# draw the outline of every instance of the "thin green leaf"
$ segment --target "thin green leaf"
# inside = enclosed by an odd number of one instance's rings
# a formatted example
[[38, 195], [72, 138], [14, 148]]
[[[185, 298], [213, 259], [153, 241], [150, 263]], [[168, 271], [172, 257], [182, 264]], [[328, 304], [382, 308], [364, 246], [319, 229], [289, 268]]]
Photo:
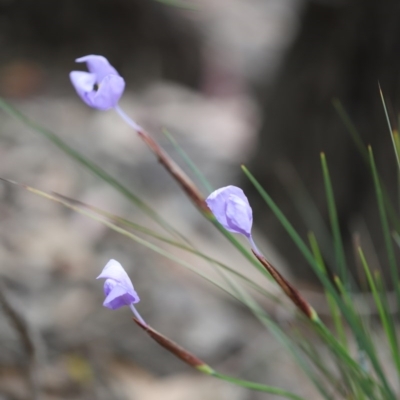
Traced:
[[[348, 350], [346, 334], [344, 328], [341, 314], [338, 306], [329, 291], [325, 289], [325, 294], [330, 311], [339, 340], [343, 345]], [[310, 232], [309, 239], [312, 251], [313, 251], [314, 257], [317, 263], [321, 267], [321, 271], [326, 275], [326, 269], [325, 264], [323, 260], [322, 255], [319, 249], [318, 243], [314, 234]]]
[[325, 154], [321, 152], [321, 162], [328, 206], [329, 215], [331, 226], [334, 243], [335, 252], [339, 275], [342, 281], [347, 283], [349, 277], [346, 264], [345, 256], [338, 218], [337, 213], [334, 197], [334, 194], [331, 181]]
[[367, 262], [364, 254], [361, 248], [359, 246], [358, 250], [361, 262], [364, 268], [372, 294], [374, 298], [383, 327], [388, 340], [391, 351], [395, 364], [397, 371], [400, 377], [400, 358], [398, 344], [393, 321], [387, 308], [386, 309], [379, 293], [373, 277], [371, 273]]
[[387, 122], [391, 138], [393, 143], [393, 147], [395, 152], [398, 168], [400, 169], [400, 160], [399, 156], [398, 147], [396, 144], [395, 138], [393, 132], [393, 131], [387, 109], [386, 104], [382, 90], [379, 84], [379, 90], [383, 107], [384, 109], [385, 115]]
[[200, 6], [196, 4], [189, 4], [188, 2], [181, 0], [155, 0], [155, 1], [171, 7], [172, 7], [185, 10], [198, 11], [200, 10]]
[[[290, 354], [320, 392], [326, 400], [331, 400], [331, 397], [327, 395], [326, 391], [312, 372], [294, 346], [290, 339], [282, 329], [268, 316], [254, 299], [239, 286], [238, 286], [235, 281], [230, 280], [228, 283], [236, 298], [238, 298], [242, 303], [246, 305], [253, 314], [273, 335], [281, 345], [283, 345]], [[222, 377], [226, 376], [220, 375]]]
[[[395, 400], [395, 396], [389, 384], [368, 338], [358, 320], [341, 299], [333, 285], [321, 271], [312, 254], [299, 235], [285, 216], [276, 204], [245, 166], [241, 166], [244, 172], [284, 227], [312, 267], [321, 282], [335, 300], [344, 316], [349, 324], [359, 344], [366, 352], [383, 386], [388, 399]], [[354, 371], [359, 371], [361, 382], [364, 390], [368, 390], [368, 386], [366, 381], [367, 377], [362, 378], [363, 374], [358, 363], [353, 360], [342, 345], [330, 332], [319, 318], [316, 322], [318, 332], [325, 338], [328, 345], [332, 346]]]
[[[335, 393], [340, 393], [343, 398], [347, 398], [350, 389], [346, 389], [346, 386], [349, 386], [352, 381], [349, 376], [344, 373], [341, 374], [341, 380], [335, 376], [331, 368], [326, 365], [326, 360], [322, 358], [321, 353], [315, 345], [310, 343], [309, 339], [300, 334], [297, 342], [302, 351], [313, 361], [313, 363], [319, 372], [321, 373], [322, 377], [326, 383], [332, 386]], [[338, 362], [339, 366], [343, 367], [342, 363]], [[337, 398], [336, 394], [334, 398]]]
[[269, 393], [284, 397], [288, 399], [297, 400], [304, 400], [304, 398], [296, 395], [292, 393], [276, 387], [259, 384], [239, 379], [233, 378], [233, 377], [218, 373], [219, 372], [215, 372], [211, 375], [219, 379], [236, 384], [236, 385], [251, 389]]
[[[369, 151], [370, 162], [373, 179], [375, 188], [378, 205], [379, 212], [385, 243], [387, 253], [389, 261], [390, 270], [393, 282], [399, 282], [399, 276], [397, 267], [396, 258], [393, 245], [388, 221], [385, 208], [381, 186], [373, 154], [372, 149], [369, 145], [368, 149]], [[395, 284], [398, 306], [400, 308], [400, 291]]]
[[167, 231], [183, 239], [183, 236], [179, 233], [150, 207], [137, 196], [100, 167], [91, 161], [74, 149], [68, 145], [54, 133], [44, 128], [32, 121], [5, 101], [5, 100], [0, 97], [0, 108], [8, 114], [52, 142], [58, 148], [78, 163], [111, 186], [115, 189], [131, 202]]
[[[368, 167], [370, 166], [369, 157], [367, 146], [363, 143], [359, 134], [339, 100], [335, 99], [333, 103], [338, 113], [344, 124], [351, 136], [355, 144], [363, 158], [365, 163]], [[396, 210], [391, 201], [389, 197], [388, 192], [382, 184], [382, 189], [384, 197], [385, 204], [391, 221], [395, 225], [397, 230], [400, 231], [400, 221], [396, 212]]]
[[331, 264], [334, 264], [335, 260], [331, 234], [318, 208], [297, 172], [291, 165], [285, 164], [279, 168], [277, 172], [289, 196], [298, 212], [298, 214], [308, 228], [309, 229], [314, 232], [319, 239], [321, 248], [325, 258], [328, 259]]
[[334, 99], [333, 104], [338, 114], [351, 136], [357, 148], [367, 164], [369, 164], [369, 160], [368, 153], [367, 149], [360, 136], [356, 128], [352, 122], [349, 116], [338, 99]]

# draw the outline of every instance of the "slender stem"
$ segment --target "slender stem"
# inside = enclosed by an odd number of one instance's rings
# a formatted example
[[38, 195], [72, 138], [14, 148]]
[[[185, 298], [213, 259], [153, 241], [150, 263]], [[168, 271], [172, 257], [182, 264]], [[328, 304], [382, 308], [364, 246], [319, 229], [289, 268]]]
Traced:
[[215, 372], [211, 375], [219, 379], [236, 384], [236, 385], [255, 390], [259, 391], [263, 391], [269, 393], [278, 395], [294, 400], [304, 400], [303, 398], [294, 394], [279, 388], [271, 386], [261, 384], [249, 381], [234, 378], [230, 376], [225, 375]]
[[253, 235], [249, 235], [248, 239], [250, 243], [251, 247], [257, 255], [262, 256], [263, 256], [263, 255], [256, 245], [252, 236]]
[[132, 302], [129, 307], [135, 316], [143, 325], [147, 326], [147, 324], [143, 319], [133, 304]]
[[139, 125], [128, 116], [122, 109], [119, 105], [116, 105], [114, 109], [121, 117], [125, 122], [135, 130], [138, 131], [138, 132], [143, 130], [140, 125]]

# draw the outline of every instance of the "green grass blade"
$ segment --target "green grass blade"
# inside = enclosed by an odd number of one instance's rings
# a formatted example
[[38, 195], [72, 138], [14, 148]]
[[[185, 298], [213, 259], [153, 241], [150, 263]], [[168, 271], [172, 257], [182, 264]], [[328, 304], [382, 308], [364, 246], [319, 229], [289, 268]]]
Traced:
[[321, 153], [321, 161], [326, 194], [327, 199], [329, 216], [330, 220], [333, 238], [337, 265], [338, 265], [338, 272], [342, 282], [349, 283], [349, 275], [347, 271], [347, 268], [340, 229], [336, 207], [334, 198], [334, 194], [333, 190], [326, 158], [324, 153]]
[[[341, 313], [339, 308], [331, 294], [325, 288], [325, 294], [330, 311], [337, 334], [339, 340], [346, 349], [348, 349], [347, 343], [347, 339], [343, 324]], [[310, 232], [309, 237], [310, 244], [317, 264], [321, 266], [321, 271], [326, 275], [326, 269], [315, 235]]]
[[195, 4], [191, 4], [188, 2], [181, 0], [153, 0], [159, 3], [163, 4], [167, 6], [172, 7], [179, 9], [186, 10], [194, 11], [198, 11], [201, 9], [199, 5]]
[[398, 232], [394, 231], [392, 232], [392, 236], [399, 249], [400, 249], [400, 234]]
[[345, 126], [347, 130], [350, 134], [357, 148], [367, 164], [369, 164], [369, 158], [367, 149], [360, 136], [357, 129], [352, 122], [349, 116], [338, 99], [334, 99], [333, 102], [334, 107]]
[[[369, 374], [368, 367], [363, 359], [368, 355], [372, 365], [380, 378], [383, 386], [380, 387], [380, 391], [385, 394], [385, 400], [387, 395], [393, 398], [394, 394], [387, 380], [379, 361], [377, 353], [378, 348], [375, 344], [367, 328], [366, 324], [361, 315], [359, 315], [349, 294], [345, 289], [338, 276], [334, 278], [337, 287], [342, 295], [349, 310], [353, 315], [353, 318], [358, 321], [360, 327], [364, 334], [363, 336], [356, 336], [358, 347], [358, 361], [362, 369]], [[361, 337], [363, 341], [359, 341]]]
[[276, 387], [259, 384], [235, 378], [216, 372], [211, 375], [222, 380], [236, 384], [236, 385], [251, 389], [277, 395], [288, 399], [295, 400], [304, 400], [304, 398], [296, 395], [292, 393]]
[[271, 209], [286, 230], [305, 258], [311, 266], [315, 267], [316, 263], [312, 254], [300, 236], [293, 227], [272, 199], [257, 181], [247, 168], [242, 165], [242, 169], [248, 178]]
[[396, 285], [399, 281], [399, 276], [397, 267], [396, 258], [393, 245], [385, 206], [380, 182], [371, 146], [368, 147], [370, 160], [371, 170], [372, 174], [374, 183], [378, 205], [379, 213], [387, 252], [392, 280], [394, 283], [395, 288], [397, 297], [398, 307], [400, 307], [400, 291], [397, 285]]
[[288, 352], [293, 358], [297, 364], [314, 385], [323, 397], [324, 399], [329, 400], [333, 400], [333, 397], [329, 394], [327, 389], [317, 377], [307, 361], [303, 357], [292, 341], [287, 335], [285, 331], [281, 329], [278, 325], [267, 316], [263, 316], [258, 313], [260, 322], [266, 327], [267, 327], [274, 336], [282, 346], [286, 348]]
[[[388, 399], [395, 400], [395, 396], [388, 382], [374, 351], [374, 349], [365, 333], [363, 328], [358, 320], [338, 295], [336, 289], [329, 280], [320, 270], [311, 252], [299, 235], [276, 204], [245, 166], [242, 166], [242, 169], [246, 175], [266, 202], [288, 233], [311, 266], [323, 285], [329, 292], [335, 300], [344, 316], [349, 324], [361, 348], [365, 349], [366, 353], [370, 359], [373, 366], [383, 386]], [[327, 344], [333, 346], [338, 353], [355, 371], [360, 369], [359, 365], [349, 356], [345, 348], [337, 340], [320, 320], [318, 320], [318, 330], [327, 342]], [[364, 388], [367, 388], [364, 381]]]
[[[349, 376], [358, 383], [356, 385], [363, 389], [364, 393], [370, 394], [371, 386], [372, 382], [368, 375], [361, 365], [352, 358], [346, 348], [338, 341], [324, 324], [320, 323], [318, 327], [318, 330], [324, 340], [336, 357], [342, 361], [343, 367], [347, 369]], [[389, 397], [394, 399], [392, 391], [388, 383], [381, 367], [377, 359], [374, 351], [370, 348], [371, 344], [369, 340], [367, 341], [362, 335], [357, 334], [356, 339], [362, 337], [361, 350], [365, 349], [369, 356], [372, 364], [376, 367], [377, 374], [379, 375]], [[375, 383], [373, 385], [377, 387], [380, 386]]]
[[115, 189], [131, 202], [167, 231], [183, 239], [183, 236], [179, 233], [150, 207], [137, 196], [100, 167], [91, 161], [74, 149], [68, 145], [54, 133], [44, 128], [32, 121], [9, 104], [4, 99], [0, 98], [0, 108], [8, 114], [52, 142], [58, 148], [75, 161], [111, 186]]
[[[300, 334], [298, 341], [297, 342], [301, 350], [306, 354], [308, 358], [312, 360], [316, 368], [321, 374], [324, 379], [328, 383], [333, 387], [334, 393], [337, 393], [341, 395], [341, 398], [347, 398], [351, 387], [351, 383], [355, 383], [355, 381], [351, 379], [351, 375], [346, 374], [345, 369], [342, 362], [338, 362], [336, 363], [341, 373], [341, 377], [336, 377], [333, 373], [331, 366], [326, 365], [325, 356], [323, 359], [320, 353], [318, 347], [310, 343], [309, 339]], [[334, 354], [331, 354], [331, 358], [337, 359]]]
[[394, 131], [393, 129], [392, 136], [396, 153], [396, 155], [400, 154], [400, 143], [399, 132], [395, 129]]
[[[333, 400], [327, 393], [324, 388], [316, 378], [294, 346], [290, 339], [282, 329], [269, 317], [252, 297], [233, 281], [229, 281], [230, 287], [235, 297], [248, 307], [253, 314], [273, 335], [277, 340], [291, 355], [297, 363], [326, 400]], [[222, 378], [226, 378], [226, 375], [218, 375]]]
[[309, 230], [313, 231], [319, 239], [321, 249], [325, 257], [332, 264], [335, 262], [333, 246], [332, 245], [332, 236], [318, 208], [297, 172], [291, 165], [286, 165], [280, 168], [277, 172], [280, 177], [282, 182], [300, 217]]
[[214, 190], [209, 182], [204, 175], [194, 163], [188, 155], [178, 143], [167, 129], [163, 129], [162, 131], [186, 163], [192, 171], [208, 193], [210, 193]]
[[[363, 158], [365, 163], [369, 168], [370, 164], [369, 157], [367, 146], [363, 143], [359, 134], [356, 128], [352, 123], [349, 117], [339, 100], [335, 99], [333, 103], [336, 110], [337, 110], [338, 114], [351, 136], [355, 144]], [[397, 214], [396, 210], [391, 201], [388, 194], [386, 189], [382, 184], [382, 189], [384, 197], [385, 204], [391, 221], [395, 225], [397, 230], [400, 231], [400, 221]]]
[[372, 275], [364, 254], [361, 248], [359, 246], [358, 250], [361, 262], [364, 268], [365, 273], [376, 305], [386, 336], [388, 340], [391, 351], [398, 375], [400, 376], [400, 357], [397, 339], [394, 324], [391, 318], [389, 311], [382, 301], [381, 297], [374, 279]]
[[400, 160], [399, 156], [398, 147], [395, 140], [394, 134], [390, 120], [384, 96], [381, 88], [379, 84], [379, 90], [381, 99], [385, 114], [391, 138], [393, 143], [393, 147], [395, 152], [398, 168], [400, 169]]

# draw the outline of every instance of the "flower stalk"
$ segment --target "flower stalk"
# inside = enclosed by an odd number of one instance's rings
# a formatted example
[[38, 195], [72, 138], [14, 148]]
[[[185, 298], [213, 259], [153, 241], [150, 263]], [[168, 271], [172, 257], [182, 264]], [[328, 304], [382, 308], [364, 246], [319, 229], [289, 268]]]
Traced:
[[299, 310], [309, 319], [315, 322], [319, 321], [319, 318], [316, 312], [313, 308], [303, 297], [298, 290], [293, 287], [278, 271], [264, 256], [254, 250], [253, 249], [253, 254], [266, 269], [285, 293]]
[[303, 398], [292, 393], [279, 388], [250, 381], [235, 378], [231, 376], [222, 374], [216, 371], [196, 356], [186, 350], [148, 325], [133, 317], [134, 322], [141, 328], [154, 340], [161, 346], [191, 367], [202, 373], [233, 384], [246, 388], [258, 391], [279, 395], [288, 399], [295, 400], [304, 400]]
[[133, 128], [148, 147], [157, 158], [158, 160], [182, 188], [187, 195], [202, 212], [210, 213], [203, 196], [195, 184], [187, 175], [170, 157], [148, 133], [125, 113], [119, 105], [116, 105], [115, 110], [128, 125]]

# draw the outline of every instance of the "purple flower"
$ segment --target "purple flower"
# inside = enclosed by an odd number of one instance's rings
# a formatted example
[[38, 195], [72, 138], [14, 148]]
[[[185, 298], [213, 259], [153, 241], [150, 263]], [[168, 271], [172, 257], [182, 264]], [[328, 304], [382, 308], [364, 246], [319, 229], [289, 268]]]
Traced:
[[70, 79], [76, 91], [85, 103], [91, 107], [102, 110], [107, 110], [116, 106], [124, 91], [125, 85], [125, 81], [109, 63], [105, 57], [97, 55], [89, 55], [76, 59], [76, 62], [86, 62], [89, 72], [77, 71], [70, 72]]
[[98, 279], [102, 278], [106, 279], [104, 283], [104, 291], [106, 298], [102, 305], [113, 310], [126, 306], [130, 306], [139, 302], [140, 300], [134, 288], [130, 279], [121, 264], [115, 260], [111, 259], [106, 265], [101, 273], [97, 278]]
[[247, 198], [241, 188], [233, 186], [228, 186], [219, 189], [210, 194], [206, 200], [208, 206], [220, 224], [230, 232], [243, 234], [250, 239], [253, 219], [252, 211]]

